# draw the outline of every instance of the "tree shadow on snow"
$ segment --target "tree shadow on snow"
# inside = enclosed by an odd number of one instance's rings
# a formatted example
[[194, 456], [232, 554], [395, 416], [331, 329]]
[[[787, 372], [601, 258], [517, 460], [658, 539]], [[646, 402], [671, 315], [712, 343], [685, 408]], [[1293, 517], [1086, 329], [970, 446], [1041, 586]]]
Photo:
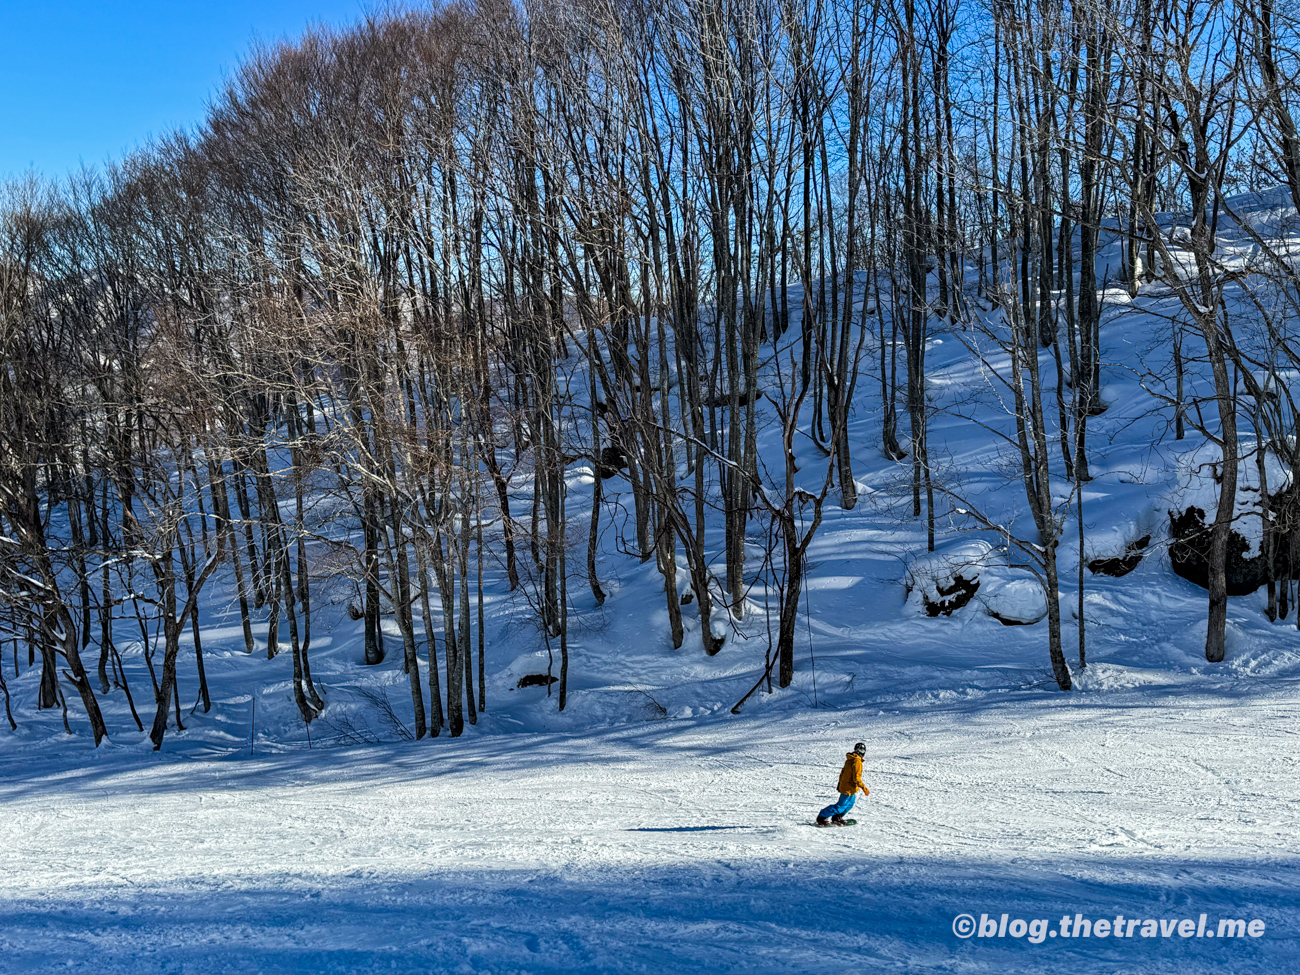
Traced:
[[[82, 894], [0, 900], [4, 971], [82, 971], [112, 974], [290, 972], [730, 972], [901, 971], [1137, 973], [1279, 972], [1300, 970], [1300, 862], [1087, 860], [1056, 864], [872, 857], [853, 850], [795, 863], [693, 859], [656, 867], [639, 866], [631, 849], [627, 866], [377, 874], [361, 867], [349, 873], [180, 878], [167, 887], [139, 888], [122, 878], [98, 877]], [[1263, 919], [1263, 937], [1046, 938], [1032, 944], [1025, 935], [960, 938], [953, 930], [957, 916], [1058, 921], [1067, 912], [1091, 918], [1200, 919]]]

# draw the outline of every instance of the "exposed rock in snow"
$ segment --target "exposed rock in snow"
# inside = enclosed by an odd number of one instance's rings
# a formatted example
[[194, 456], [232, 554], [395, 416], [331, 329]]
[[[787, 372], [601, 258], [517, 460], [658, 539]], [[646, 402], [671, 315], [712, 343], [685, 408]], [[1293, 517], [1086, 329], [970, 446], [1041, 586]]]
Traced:
[[993, 547], [983, 540], [972, 540], [918, 557], [909, 565], [905, 583], [909, 600], [916, 598], [925, 614], [930, 617], [949, 616], [969, 603], [979, 589], [981, 573], [996, 563]]
[[544, 687], [550, 684], [554, 684], [558, 682], [558, 678], [552, 675], [542, 674], [529, 674], [524, 676], [519, 679], [516, 685], [517, 688]]
[[[1270, 449], [1263, 457], [1264, 478], [1261, 482], [1258, 446], [1243, 440], [1238, 468], [1237, 494], [1228, 542], [1227, 565], [1228, 595], [1248, 595], [1270, 580], [1297, 577], [1296, 567], [1284, 563], [1284, 556], [1291, 550], [1290, 535], [1283, 526], [1294, 523], [1300, 504], [1289, 470]], [[1179, 457], [1179, 485], [1171, 495], [1168, 513], [1172, 544], [1170, 550], [1171, 565], [1177, 574], [1202, 587], [1207, 585], [1211, 531], [1217, 507], [1223, 455], [1218, 445], [1206, 443]], [[1271, 552], [1263, 551], [1266, 534], [1272, 534]]]
[[[1170, 512], [1170, 531], [1174, 540], [1170, 552], [1171, 564], [1176, 574], [1204, 588], [1208, 587], [1208, 569], [1211, 544], [1211, 529], [1206, 522], [1206, 514], [1201, 508], [1194, 506], [1182, 512]], [[1226, 576], [1227, 594], [1237, 596], [1251, 594], [1271, 579], [1278, 578], [1278, 566], [1271, 566], [1263, 553], [1250, 556], [1251, 545], [1247, 538], [1234, 529], [1230, 529], [1227, 543]]]
[[622, 447], [616, 444], [611, 444], [603, 447], [601, 451], [600, 461], [596, 469], [600, 477], [604, 479], [612, 478], [627, 467], [627, 456]]
[[1118, 577], [1122, 577], [1133, 571], [1141, 561], [1151, 540], [1151, 534], [1147, 534], [1126, 544], [1122, 555], [1116, 555], [1096, 557], [1086, 563], [1089, 571], [1096, 574]]

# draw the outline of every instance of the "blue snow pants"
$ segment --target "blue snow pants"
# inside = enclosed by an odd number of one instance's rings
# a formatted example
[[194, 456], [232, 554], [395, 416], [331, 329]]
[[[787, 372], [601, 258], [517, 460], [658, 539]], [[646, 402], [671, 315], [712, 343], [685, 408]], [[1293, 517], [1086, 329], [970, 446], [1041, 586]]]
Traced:
[[851, 794], [840, 794], [839, 799], [837, 802], [823, 809], [819, 814], [819, 818], [830, 818], [837, 815], [842, 816], [846, 814], [853, 808], [856, 798], [856, 793]]

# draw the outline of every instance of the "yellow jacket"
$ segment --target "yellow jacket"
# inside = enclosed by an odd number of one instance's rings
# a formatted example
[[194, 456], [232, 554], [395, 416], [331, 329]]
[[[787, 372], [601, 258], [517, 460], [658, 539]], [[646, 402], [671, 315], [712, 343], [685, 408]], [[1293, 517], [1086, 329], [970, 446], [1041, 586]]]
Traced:
[[853, 752], [848, 752], [846, 756], [846, 761], [840, 775], [838, 789], [841, 794], [848, 795], [855, 794], [860, 788], [864, 795], [869, 795], [869, 791], [861, 780], [863, 765], [862, 757]]

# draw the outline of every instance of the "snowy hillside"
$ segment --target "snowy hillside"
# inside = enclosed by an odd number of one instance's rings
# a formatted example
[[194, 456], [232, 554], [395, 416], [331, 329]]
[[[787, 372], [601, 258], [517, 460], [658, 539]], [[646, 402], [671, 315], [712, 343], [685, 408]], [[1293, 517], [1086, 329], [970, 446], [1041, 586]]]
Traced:
[[[960, 3], [956, 0], [549, 0], [537, 3], [471, 1], [380, 6], [355, 23], [251, 48], [197, 118], [101, 169], [0, 185], [0, 974], [873, 972], [1300, 973], [1300, 68], [1300, 11], [1268, 1]], [[868, 795], [850, 795], [860, 741]]]
[[[610, 595], [603, 608], [575, 593], [568, 708], [560, 714], [544, 686], [518, 687], [521, 677], [548, 672], [546, 640], [496, 571], [488, 588], [487, 709], [463, 738], [410, 743], [399, 652], [377, 667], [360, 666], [360, 630], [338, 598], [316, 635], [312, 666], [328, 707], [307, 733], [291, 698], [286, 661], [246, 655], [227, 591], [209, 601], [203, 634], [213, 710], [192, 712], [156, 755], [118, 697], [105, 700], [112, 742], [95, 752], [81, 728], [66, 737], [58, 711], [25, 712], [19, 731], [0, 740], [5, 971], [175, 971], [814, 971], [859, 965], [867, 970], [1162, 972], [1287, 970], [1298, 963], [1296, 851], [1300, 777], [1293, 743], [1300, 706], [1300, 640], [1294, 627], [1265, 620], [1261, 593], [1232, 599], [1227, 662], [1204, 662], [1204, 591], [1170, 571], [1168, 513], [1196, 492], [1198, 438], [1175, 444], [1161, 433], [1170, 420], [1142, 387], [1166, 297], [1153, 285], [1131, 301], [1112, 294], [1101, 336], [1106, 412], [1095, 421], [1093, 475], [1084, 498], [1087, 559], [1121, 556], [1138, 536], [1152, 536], [1136, 569], [1122, 578], [1085, 574], [1089, 663], [1068, 695], [1053, 689], [1042, 622], [1007, 626], [996, 616], [1041, 619], [1041, 590], [991, 534], [951, 511], [932, 556], [897, 487], [905, 473], [874, 445], [879, 387], [861, 383], [852, 429], [863, 501], [852, 513], [831, 507], [812, 547], [795, 685], [730, 709], [761, 676], [769, 642], [762, 587], [750, 591], [750, 612], [714, 659], [704, 656], [689, 605], [684, 647], [672, 650], [654, 567], [621, 556], [610, 531], [599, 567]], [[965, 417], [993, 389], [973, 355], [974, 333], [949, 328], [932, 338], [933, 441], [950, 488], [1014, 525], [1025, 500], [994, 437]], [[1263, 920], [1263, 938], [1052, 939], [956, 937], [951, 925], [959, 914], [1058, 921], [1063, 916]], [[811, 817], [833, 794], [842, 754], [863, 739], [870, 798], [858, 799], [856, 829], [815, 831]], [[973, 599], [949, 615], [927, 616], [922, 591], [948, 587], [956, 573], [980, 580]], [[1078, 544], [1069, 528], [1061, 545], [1063, 606], [1076, 606]], [[8, 684], [16, 702], [35, 696], [38, 673], [26, 669]], [[123, 656], [136, 686], [148, 685], [138, 644]], [[572, 505], [590, 496], [591, 473], [571, 471]], [[193, 659], [181, 666], [182, 689], [193, 692]], [[606, 500], [617, 504], [621, 478], [606, 483]], [[769, 428], [761, 452], [780, 454]]]

